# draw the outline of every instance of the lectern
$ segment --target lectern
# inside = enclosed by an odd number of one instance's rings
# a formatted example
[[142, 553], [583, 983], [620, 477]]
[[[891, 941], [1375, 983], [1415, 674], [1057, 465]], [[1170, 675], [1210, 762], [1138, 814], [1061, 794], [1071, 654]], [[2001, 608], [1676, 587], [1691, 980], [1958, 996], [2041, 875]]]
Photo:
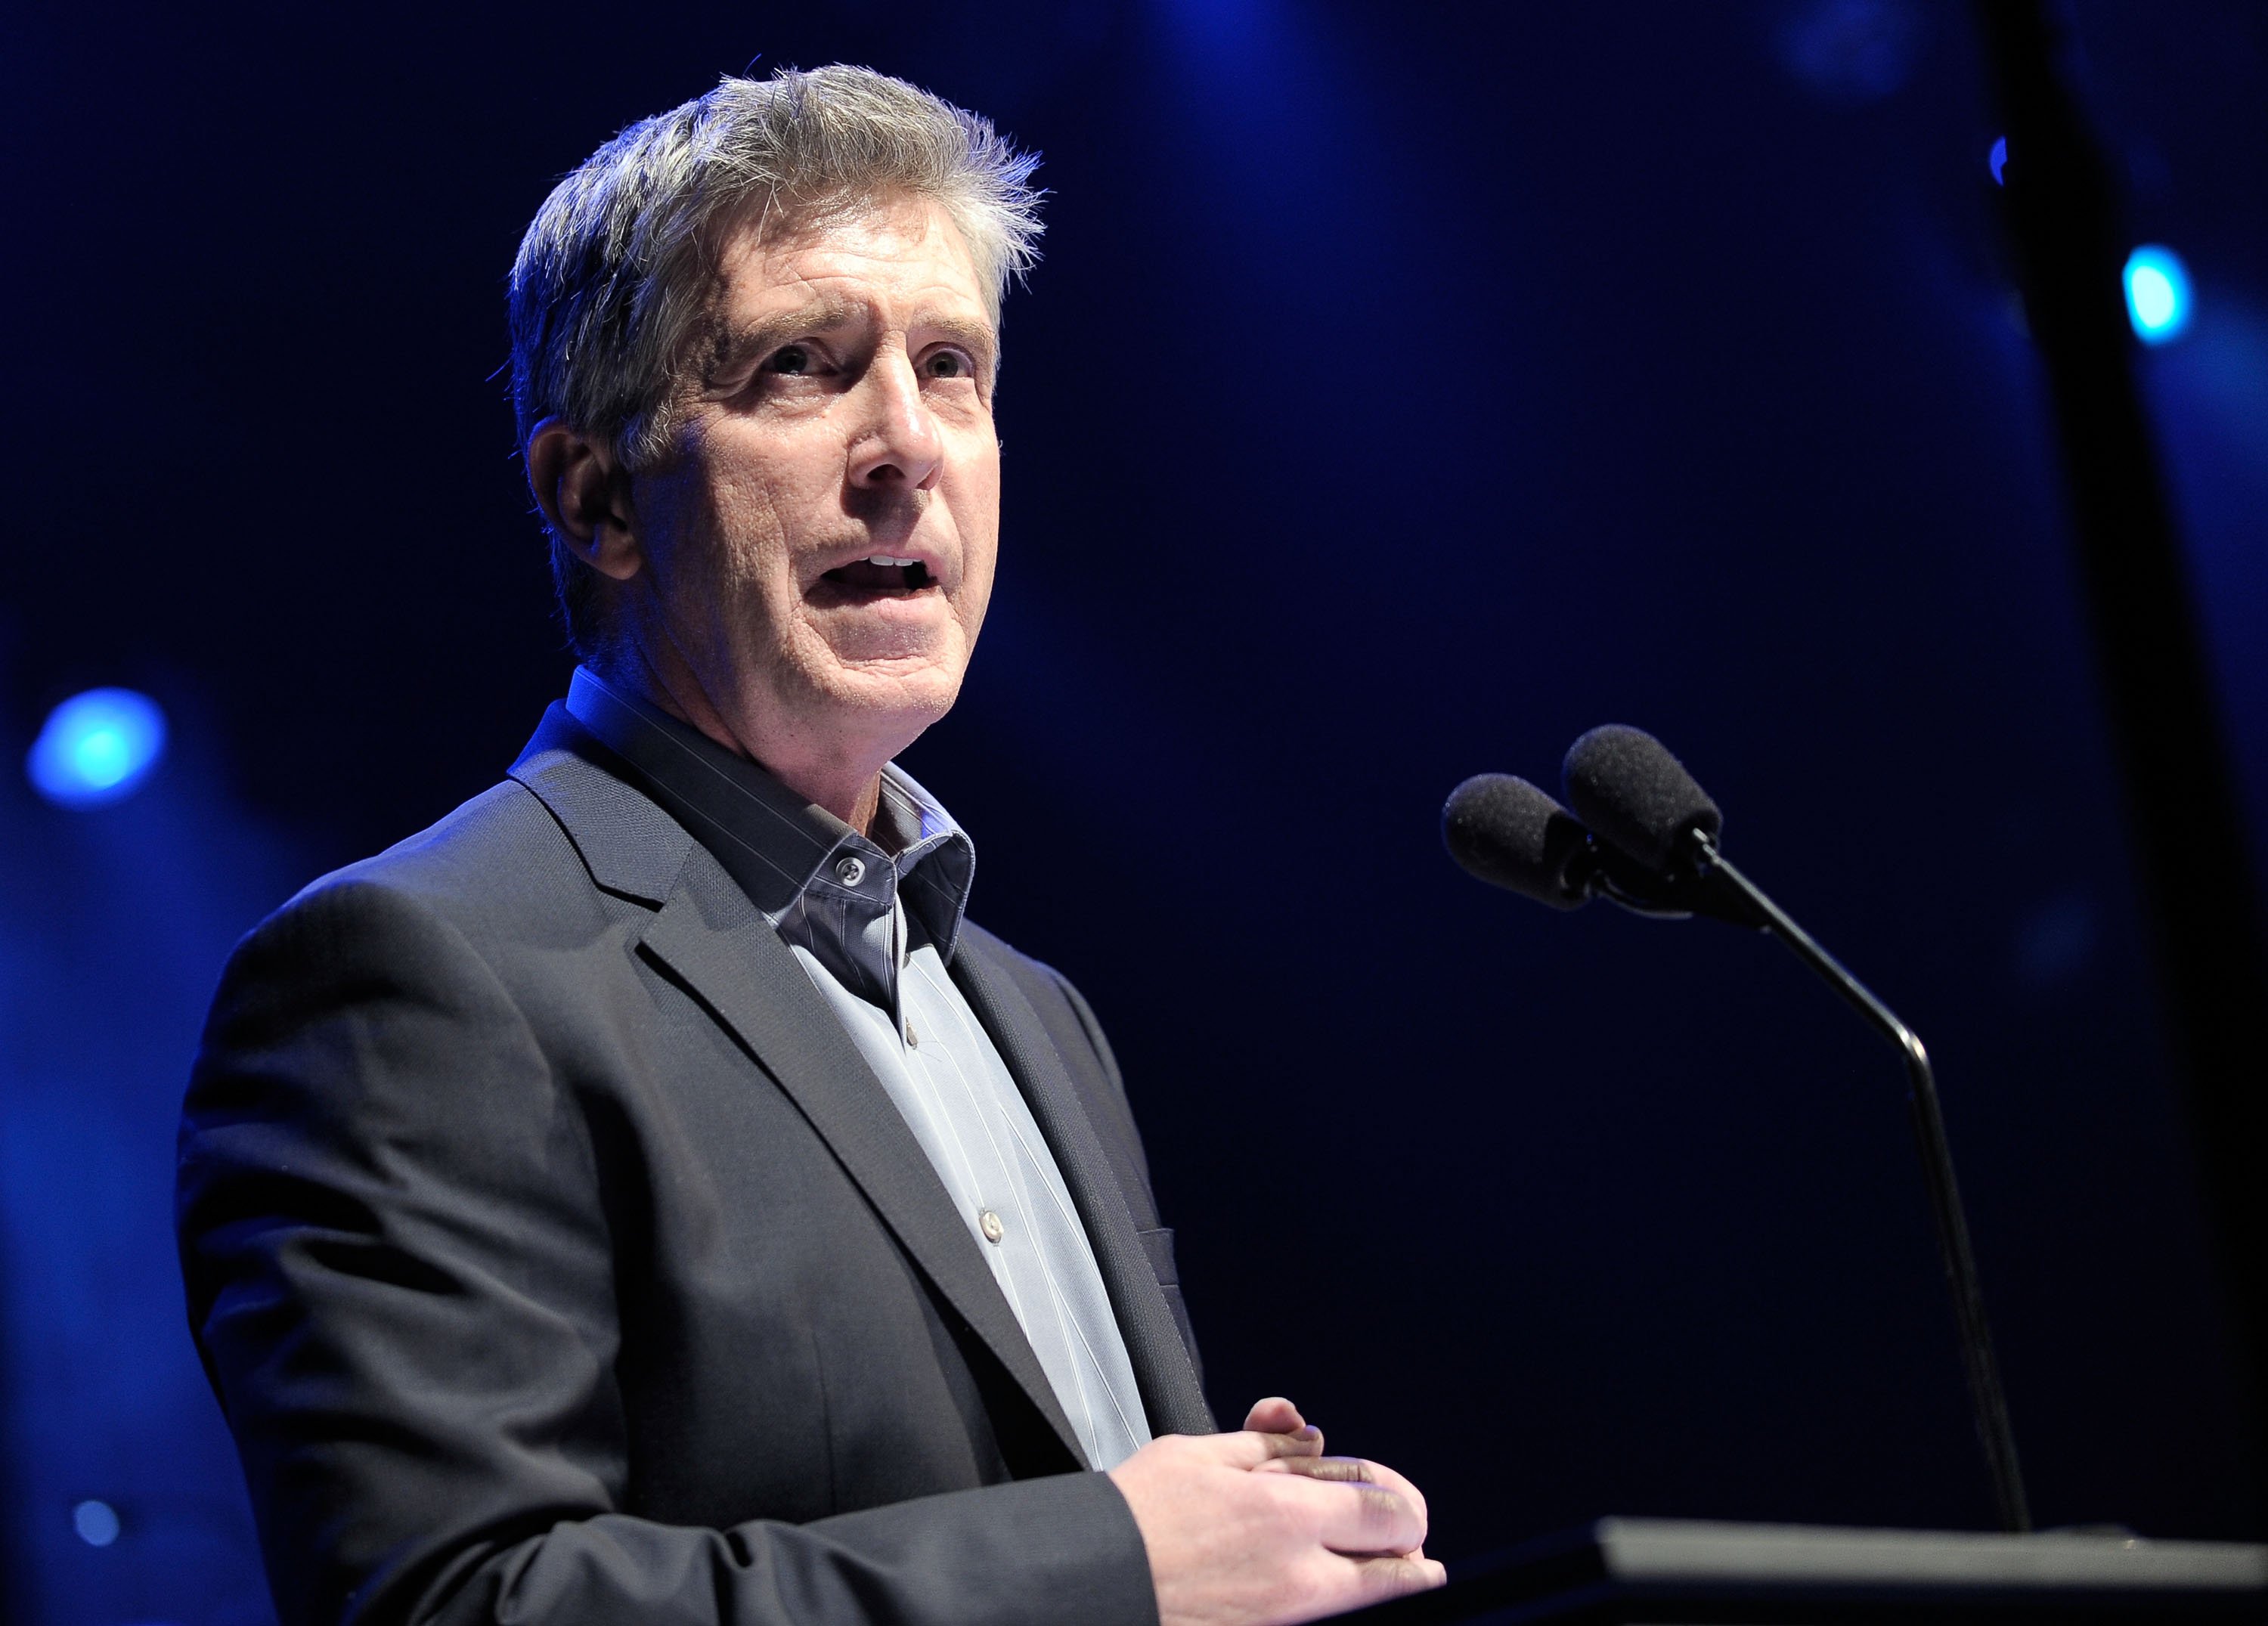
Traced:
[[2242, 1543], [2151, 1540], [2116, 1534], [2051, 1532], [2014, 1535], [1609, 1518], [1490, 1559], [1454, 1566], [1448, 1586], [1336, 1618], [1368, 1626], [1582, 1622], [1584, 1626], [2140, 1626], [2140, 1622], [2268, 1622], [2268, 1547]]

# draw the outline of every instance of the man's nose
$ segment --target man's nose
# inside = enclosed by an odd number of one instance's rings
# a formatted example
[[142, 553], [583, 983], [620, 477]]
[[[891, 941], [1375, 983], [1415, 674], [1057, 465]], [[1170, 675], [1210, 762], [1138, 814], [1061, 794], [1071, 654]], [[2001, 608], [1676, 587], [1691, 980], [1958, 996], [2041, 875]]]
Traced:
[[932, 489], [941, 474], [944, 452], [942, 437], [909, 359], [902, 356], [877, 359], [865, 381], [869, 416], [851, 448], [849, 478], [853, 488], [922, 489]]

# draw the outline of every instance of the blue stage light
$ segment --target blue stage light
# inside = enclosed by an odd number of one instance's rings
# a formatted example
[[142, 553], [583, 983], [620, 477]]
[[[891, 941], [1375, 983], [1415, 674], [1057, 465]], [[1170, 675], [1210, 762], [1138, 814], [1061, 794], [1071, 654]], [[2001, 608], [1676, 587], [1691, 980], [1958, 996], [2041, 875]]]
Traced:
[[1995, 139], [1988, 155], [1988, 167], [1996, 184], [2006, 185], [2005, 172], [2007, 157], [2007, 138], [2004, 136]]
[[2126, 260], [2123, 280], [2130, 320], [2136, 335], [2146, 343], [2161, 344], [2178, 336], [2190, 321], [2192, 301], [2190, 280], [2179, 255], [2161, 246], [2147, 245], [2136, 248]]
[[72, 1510], [74, 1527], [80, 1538], [89, 1545], [99, 1548], [107, 1547], [115, 1542], [122, 1532], [122, 1522], [114, 1507], [98, 1498], [79, 1502]]
[[162, 757], [166, 732], [164, 716], [154, 702], [138, 693], [121, 688], [98, 688], [78, 694], [58, 705], [48, 717], [29, 754], [26, 770], [34, 787], [49, 801], [66, 807], [90, 808], [121, 800], [136, 791]]

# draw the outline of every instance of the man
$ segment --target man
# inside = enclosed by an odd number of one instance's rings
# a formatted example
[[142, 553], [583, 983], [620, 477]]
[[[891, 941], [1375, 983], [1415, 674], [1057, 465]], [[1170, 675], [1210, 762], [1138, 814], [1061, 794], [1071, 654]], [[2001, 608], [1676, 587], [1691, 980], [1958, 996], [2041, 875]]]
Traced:
[[890, 761], [952, 705], [986, 609], [996, 547], [999, 463], [991, 414], [1001, 294], [1037, 232], [1029, 168], [983, 121], [866, 70], [743, 78], [622, 135], [557, 188], [528, 232], [512, 281], [516, 392], [526, 465], [582, 667], [504, 783], [392, 851], [315, 884], [239, 947], [217, 994], [182, 1127], [180, 1223], [192, 1325], [242, 1453], [285, 1621], [1251, 1622], [1311, 1618], [1439, 1582], [1415, 1489], [1378, 1465], [1331, 1459], [1288, 1402], [1263, 1401], [1237, 1434], [1212, 1433], [1171, 1258], [1117, 1070], [1089, 1007], [1064, 980], [962, 919], [974, 849], [941, 806]]

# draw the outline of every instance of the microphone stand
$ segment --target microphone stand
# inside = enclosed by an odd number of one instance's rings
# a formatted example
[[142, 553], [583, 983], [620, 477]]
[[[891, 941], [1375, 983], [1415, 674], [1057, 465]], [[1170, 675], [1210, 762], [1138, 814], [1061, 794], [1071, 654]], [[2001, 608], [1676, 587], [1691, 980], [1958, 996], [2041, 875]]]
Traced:
[[1759, 888], [1719, 854], [1709, 835], [1697, 828], [1687, 835], [1687, 885], [1675, 889], [1691, 911], [1749, 924], [1776, 937], [1903, 1052], [1911, 1088], [1909, 1102], [1941, 1256], [1953, 1302], [1977, 1430], [1993, 1483], [2003, 1529], [2012, 1533], [2029, 1533], [2032, 1526], [2001, 1382], [1984, 1311], [1964, 1211], [1961, 1202], [1931, 1064], [1917, 1034]]

